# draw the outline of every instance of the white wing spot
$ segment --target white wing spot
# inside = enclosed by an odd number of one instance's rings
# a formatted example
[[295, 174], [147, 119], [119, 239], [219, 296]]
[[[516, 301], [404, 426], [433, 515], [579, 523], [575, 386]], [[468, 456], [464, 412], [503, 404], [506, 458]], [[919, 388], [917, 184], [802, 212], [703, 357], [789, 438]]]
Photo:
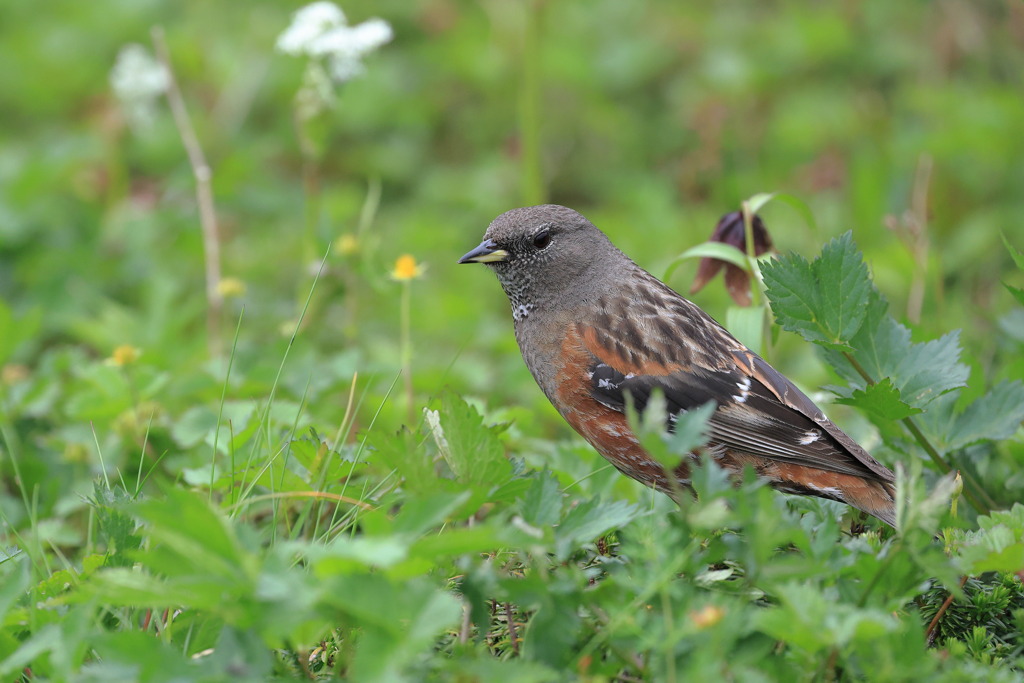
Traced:
[[836, 497], [842, 499], [843, 497], [843, 492], [838, 487], [818, 486], [812, 483], [804, 483], [803, 485], [810, 489], [827, 496]]
[[801, 445], [809, 445], [815, 442], [820, 438], [821, 434], [818, 430], [808, 430], [801, 439], [797, 442]]
[[751, 381], [750, 377], [745, 377], [736, 385], [740, 392], [740, 393], [732, 397], [736, 402], [741, 403], [747, 402], [746, 401], [750, 391]]

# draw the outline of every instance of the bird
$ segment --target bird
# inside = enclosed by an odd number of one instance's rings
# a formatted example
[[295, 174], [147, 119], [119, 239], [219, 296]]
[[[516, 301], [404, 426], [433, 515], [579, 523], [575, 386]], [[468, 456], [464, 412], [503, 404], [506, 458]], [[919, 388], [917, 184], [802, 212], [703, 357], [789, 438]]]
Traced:
[[706, 426], [707, 444], [693, 458], [709, 455], [723, 468], [736, 476], [749, 466], [775, 489], [786, 493], [818, 497], [847, 504], [895, 527], [895, 475], [825, 416], [821, 409], [788, 379], [739, 341], [712, 317], [631, 260], [604, 233], [577, 211], [563, 206], [548, 204], [513, 209], [496, 217], [485, 230], [483, 242], [460, 258], [459, 264], [483, 264], [494, 272], [511, 305], [515, 336], [525, 362], [537, 384], [566, 422], [621, 473], [670, 495], [690, 488], [691, 458], [685, 458], [669, 473], [642, 446], [627, 418], [627, 395], [640, 413], [656, 391], [663, 394], [668, 430], [680, 414], [713, 401], [716, 406]]

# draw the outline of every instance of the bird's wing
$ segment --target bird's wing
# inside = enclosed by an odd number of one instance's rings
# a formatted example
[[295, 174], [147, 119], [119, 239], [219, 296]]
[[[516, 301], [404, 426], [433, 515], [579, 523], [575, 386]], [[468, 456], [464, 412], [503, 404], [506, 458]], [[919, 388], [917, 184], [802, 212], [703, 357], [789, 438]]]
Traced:
[[[894, 475], [824, 416], [820, 409], [787, 379], [743, 345], [697, 307], [659, 283], [662, 288], [653, 301], [639, 302], [634, 298], [619, 301], [619, 310], [607, 301], [597, 324], [577, 323], [577, 331], [593, 362], [588, 369], [592, 398], [617, 411], [625, 411], [626, 393], [631, 395], [637, 409], [643, 411], [655, 389], [663, 393], [671, 416], [714, 400], [718, 407], [709, 422], [710, 442], [749, 456], [886, 482], [894, 482]], [[642, 313], [645, 303], [652, 310]]]

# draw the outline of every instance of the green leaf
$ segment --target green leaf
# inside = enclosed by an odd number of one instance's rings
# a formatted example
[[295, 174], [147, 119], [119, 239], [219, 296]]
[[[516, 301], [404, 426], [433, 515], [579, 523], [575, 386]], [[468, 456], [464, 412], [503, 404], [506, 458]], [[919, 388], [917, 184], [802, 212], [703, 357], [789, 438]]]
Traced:
[[901, 400], [899, 391], [893, 384], [890, 378], [886, 377], [880, 382], [870, 385], [863, 389], [855, 389], [849, 396], [837, 398], [836, 402], [860, 408], [870, 416], [895, 421], [920, 413], [921, 409], [913, 407]]
[[580, 618], [572, 609], [565, 609], [565, 602], [553, 599], [560, 596], [551, 596], [532, 616], [527, 626], [523, 658], [538, 661], [553, 667], [565, 667], [571, 657], [580, 627]]
[[557, 522], [560, 518], [563, 502], [563, 494], [556, 478], [550, 473], [545, 471], [534, 477], [531, 486], [521, 500], [519, 507], [520, 513], [524, 521], [533, 526], [538, 527], [548, 526]]
[[563, 559], [579, 544], [589, 542], [615, 528], [622, 526], [640, 514], [640, 507], [621, 500], [606, 502], [596, 497], [579, 504], [568, 512], [555, 531], [556, 545], [556, 555]]
[[713, 400], [702, 405], [684, 412], [677, 414], [673, 432], [666, 436], [666, 444], [670, 452], [683, 458], [689, 457], [692, 451], [705, 445], [708, 439], [707, 430], [707, 423], [717, 408], [717, 404]]
[[495, 429], [485, 426], [482, 418], [475, 408], [453, 393], [447, 393], [443, 398], [441, 412], [426, 411], [427, 423], [440, 452], [457, 478], [464, 483], [494, 486], [506, 482], [512, 475], [512, 467], [504, 453], [504, 449]]
[[697, 245], [683, 252], [670, 263], [662, 279], [667, 281], [678, 266], [687, 260], [694, 259], [712, 258], [732, 264], [748, 272], [750, 271], [750, 264], [746, 255], [742, 251], [731, 245], [720, 242], [707, 241]]
[[353, 680], [370, 681], [390, 681], [405, 680], [401, 672], [415, 660], [429, 653], [439, 635], [456, 627], [462, 611], [460, 602], [452, 595], [435, 587], [425, 576], [394, 582], [379, 574], [357, 574], [328, 577], [324, 587], [324, 599], [346, 620], [362, 630], [350, 673]]
[[851, 234], [847, 233], [825, 245], [820, 256], [811, 263], [795, 253], [762, 264], [761, 269], [773, 311], [780, 325], [785, 329], [799, 333], [807, 340], [835, 349], [851, 350], [850, 341], [864, 323], [873, 289], [862, 256], [855, 246]]
[[756, 623], [759, 629], [771, 637], [812, 653], [819, 652], [827, 648], [840, 648], [854, 641], [868, 642], [885, 638], [891, 632], [897, 629], [899, 624], [891, 614], [873, 608], [857, 608], [847, 603], [839, 602], [832, 597], [809, 586], [793, 583], [780, 586], [777, 592], [779, 606], [764, 611], [756, 615]]
[[755, 194], [747, 200], [749, 204], [751, 212], [756, 214], [766, 205], [772, 201], [782, 203], [789, 206], [799, 213], [802, 218], [812, 230], [816, 230], [816, 223], [813, 213], [807, 203], [798, 197], [789, 193], [777, 192]]
[[1022, 252], [1016, 248], [1010, 243], [1005, 234], [1002, 234], [1001, 236], [1006, 247], [1014, 261], [1018, 269], [1024, 270], [1024, 252]]
[[1017, 503], [1010, 510], [996, 511], [978, 518], [979, 530], [965, 532], [960, 551], [960, 558], [966, 571], [973, 574], [988, 571], [1018, 572], [1024, 567], [1024, 505]]
[[1021, 305], [1024, 305], [1024, 289], [1017, 288], [1004, 283], [1004, 287], [1010, 292]]
[[950, 448], [959, 448], [981, 440], [998, 440], [1007, 438], [1013, 435], [1024, 420], [1024, 383], [1017, 381], [1002, 381], [989, 392], [969, 405], [957, 418], [946, 444]]
[[[98, 660], [88, 665], [87, 670], [94, 677], [89, 680], [119, 680], [129, 671], [136, 680], [157, 681], [178, 681], [196, 679], [196, 663], [183, 656], [179, 647], [175, 647], [142, 631], [99, 632], [90, 643], [98, 656]], [[209, 666], [204, 660], [202, 666]]]
[[765, 308], [761, 306], [751, 306], [745, 307], [731, 306], [726, 310], [725, 326], [734, 336], [751, 350], [758, 354], [762, 353], [763, 345]]
[[394, 520], [393, 529], [395, 533], [408, 533], [416, 535], [424, 533], [432, 528], [440, 526], [469, 499], [471, 495], [469, 491], [464, 491], [454, 496], [446, 492], [437, 492], [415, 496], [409, 496], [404, 503], [401, 510]]
[[231, 525], [219, 510], [214, 509], [205, 498], [189, 491], [175, 488], [167, 488], [164, 500], [147, 500], [129, 505], [125, 508], [146, 522], [146, 532], [150, 539], [150, 549], [137, 554], [139, 558], [153, 570], [170, 576], [186, 576], [199, 573], [209, 578], [218, 577], [232, 581], [243, 581], [253, 573], [252, 559], [244, 553]]
[[514, 681], [518, 683], [555, 683], [565, 680], [564, 670], [553, 669], [535, 661], [528, 661], [521, 658], [515, 659], [500, 659], [492, 657], [484, 657], [474, 660], [463, 658], [452, 660], [449, 664], [457, 674], [449, 680], [470, 681]]
[[[953, 389], [965, 386], [970, 369], [959, 361], [960, 351], [958, 331], [948, 334], [939, 339], [923, 343], [912, 343], [910, 330], [889, 316], [884, 316], [875, 331], [866, 330], [853, 341], [857, 348], [853, 356], [865, 372], [877, 382], [888, 377], [899, 391], [901, 401], [914, 408], [923, 409], [940, 396]], [[843, 355], [833, 350], [825, 350], [826, 359], [856, 388], [866, 389], [866, 382]]]

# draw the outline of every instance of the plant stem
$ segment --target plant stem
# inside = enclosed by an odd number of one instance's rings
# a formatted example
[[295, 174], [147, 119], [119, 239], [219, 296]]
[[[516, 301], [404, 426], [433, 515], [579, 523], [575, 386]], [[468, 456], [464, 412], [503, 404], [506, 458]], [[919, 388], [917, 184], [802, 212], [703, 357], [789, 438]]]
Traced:
[[208, 351], [211, 357], [220, 357], [222, 346], [220, 328], [222, 297], [218, 290], [221, 274], [219, 233], [212, 189], [212, 174], [193, 126], [171, 66], [169, 52], [162, 27], [156, 26], [151, 31], [156, 55], [167, 73], [168, 83], [166, 94], [173, 118], [184, 146], [196, 184], [196, 195], [203, 240], [207, 306]]
[[411, 280], [407, 280], [402, 283], [402, 290], [400, 308], [400, 350], [402, 371], [407, 408], [407, 415], [410, 428], [412, 428], [414, 419], [413, 402], [413, 390], [411, 360], [412, 356], [411, 339]]
[[321, 197], [320, 167], [318, 159], [313, 155], [303, 150], [302, 169], [302, 182], [305, 198], [303, 256], [303, 266], [313, 262], [316, 257], [317, 229], [320, 215]]
[[751, 288], [752, 307], [762, 307], [763, 292], [761, 290], [761, 280], [759, 268], [757, 261], [756, 247], [753, 230], [753, 218], [754, 214], [751, 209], [749, 201], [745, 200], [741, 203], [741, 209], [744, 225], [745, 250], [748, 262], [748, 268], [753, 279]]

